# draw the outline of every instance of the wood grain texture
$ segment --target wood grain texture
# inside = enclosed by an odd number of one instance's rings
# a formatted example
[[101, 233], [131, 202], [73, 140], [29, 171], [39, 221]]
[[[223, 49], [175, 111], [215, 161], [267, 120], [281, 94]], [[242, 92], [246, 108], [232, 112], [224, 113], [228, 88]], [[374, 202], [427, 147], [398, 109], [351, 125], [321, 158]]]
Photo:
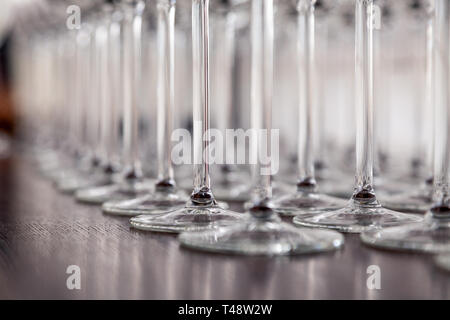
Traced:
[[[335, 253], [320, 254], [289, 258], [243, 257], [201, 253], [180, 248], [174, 236], [169, 235], [134, 231], [129, 228], [127, 218], [112, 217], [102, 214], [98, 207], [77, 204], [71, 197], [58, 193], [47, 180], [43, 179], [30, 163], [19, 157], [0, 162], [0, 299], [32, 299], [200, 299], [390, 299], [394, 298], [415, 299], [450, 299], [450, 275], [433, 266], [432, 256], [375, 250], [362, 245], [357, 235], [346, 236], [345, 248]], [[81, 290], [67, 290], [66, 285], [66, 267], [74, 264], [81, 268]], [[369, 290], [366, 285], [367, 277], [366, 268], [374, 264], [381, 268], [381, 290]]]

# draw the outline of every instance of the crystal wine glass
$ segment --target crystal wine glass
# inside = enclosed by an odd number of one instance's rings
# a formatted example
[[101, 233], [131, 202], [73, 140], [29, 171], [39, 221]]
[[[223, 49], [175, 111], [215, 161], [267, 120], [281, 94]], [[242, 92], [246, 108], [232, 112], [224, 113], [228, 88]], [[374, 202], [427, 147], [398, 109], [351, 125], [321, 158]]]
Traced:
[[[141, 51], [140, 47], [142, 14], [144, 7], [144, 1], [133, 1], [123, 0], [119, 2], [109, 29], [110, 61], [110, 77], [111, 93], [116, 101], [122, 101], [123, 107], [123, 167], [117, 178], [108, 184], [82, 190], [76, 193], [78, 201], [95, 204], [101, 204], [108, 201], [131, 199], [148, 191], [152, 186], [152, 181], [144, 176], [138, 154], [138, 114], [137, 98], [139, 94], [137, 84], [140, 80], [140, 67]], [[113, 122], [117, 121], [114, 117], [110, 119], [111, 130], [118, 130]]]
[[431, 252], [450, 252], [450, 208], [449, 185], [450, 178], [449, 174], [450, 154], [450, 100], [449, 83], [450, 71], [448, 62], [450, 58], [450, 0], [436, 0], [434, 8], [434, 39], [433, 52], [434, 92], [434, 106], [435, 110], [434, 125], [434, 195], [433, 204], [426, 214], [424, 221], [417, 223], [378, 230], [369, 230], [361, 235], [362, 242], [372, 246], [384, 248]]
[[188, 199], [188, 196], [183, 192], [178, 190], [174, 178], [173, 168], [171, 158], [171, 136], [173, 129], [174, 95], [174, 33], [175, 1], [171, 0], [157, 0], [158, 24], [157, 32], [158, 52], [158, 74], [157, 107], [158, 116], [157, 120], [158, 158], [158, 180], [155, 184], [153, 191], [143, 196], [128, 200], [106, 202], [103, 206], [103, 211], [112, 214], [124, 215], [157, 214], [168, 212], [182, 208]]
[[332, 210], [344, 207], [346, 203], [344, 200], [323, 194], [319, 192], [314, 172], [313, 119], [314, 98], [313, 97], [315, 88], [314, 85], [315, 68], [314, 57], [314, 1], [299, 1], [297, 4], [297, 19], [298, 77], [299, 83], [298, 98], [298, 174], [299, 174], [295, 192], [277, 198], [273, 203], [275, 210], [282, 215], [296, 215], [304, 217], [308, 217], [318, 212]]
[[[198, 232], [186, 232], [179, 235], [179, 240], [184, 246], [196, 249], [217, 252], [253, 255], [279, 255], [298, 254], [331, 250], [341, 247], [343, 243], [343, 236], [337, 232], [326, 230], [300, 229], [281, 221], [274, 210], [270, 200], [271, 196], [271, 184], [272, 160], [262, 163], [259, 157], [265, 144], [270, 151], [271, 139], [271, 123], [273, 79], [273, 0], [252, 0], [251, 7], [251, 34], [252, 54], [251, 65], [252, 72], [251, 83], [252, 98], [251, 105], [252, 129], [257, 130], [256, 139], [252, 140], [252, 150], [259, 158], [253, 168], [254, 186], [253, 205], [245, 216], [245, 220], [239, 221], [230, 226], [224, 226], [217, 229]], [[300, 4], [306, 3], [301, 0]]]
[[382, 207], [376, 197], [373, 186], [373, 65], [372, 61], [373, 49], [373, 0], [356, 0], [355, 11], [355, 34], [356, 38], [355, 75], [355, 100], [357, 127], [356, 140], [356, 174], [355, 189], [351, 199], [345, 208], [339, 210], [326, 212], [308, 218], [294, 217], [294, 223], [302, 226], [328, 228], [351, 233], [359, 233], [374, 227], [385, 227], [421, 221], [420, 217], [413, 215], [401, 213], [389, 210]]
[[[237, 35], [247, 24], [247, 20], [245, 14], [248, 7], [249, 0], [228, 0], [224, 1], [213, 1], [211, 5], [211, 11], [213, 20], [212, 29], [212, 50], [214, 54], [211, 63], [213, 71], [212, 84], [212, 95], [211, 95], [214, 119], [218, 129], [225, 137], [227, 129], [233, 128], [233, 112], [236, 108], [234, 105], [236, 98], [235, 70], [237, 50]], [[214, 179], [214, 183], [213, 187], [216, 198], [226, 201], [247, 201], [250, 197], [251, 189], [248, 172], [226, 161], [226, 163], [217, 166], [217, 170], [211, 173]]]
[[[425, 114], [420, 113], [420, 118], [417, 120], [423, 123], [429, 119], [432, 124], [432, 117], [427, 114], [433, 113], [433, 96], [432, 92], [433, 86], [432, 58], [433, 52], [433, 24], [432, 15], [433, 13], [432, 0], [425, 0], [427, 1], [417, 2], [415, 7], [413, 2], [411, 5], [410, 14], [417, 13], [421, 13], [415, 11], [425, 11], [426, 17], [426, 46], [425, 80], [424, 84], [425, 92], [425, 105], [422, 109]], [[388, 196], [383, 197], [381, 200], [382, 204], [387, 208], [394, 210], [411, 212], [424, 213], [432, 206], [433, 186], [433, 182], [432, 171], [429, 176], [417, 189]], [[433, 158], [433, 143], [426, 141], [429, 146], [428, 149], [430, 154], [429, 158], [431, 163]], [[428, 138], [429, 134], [424, 134], [423, 130], [417, 130], [418, 133]], [[415, 140], [420, 141], [419, 137]], [[413, 169], [417, 171], [418, 167]], [[420, 162], [417, 160], [413, 163]], [[420, 159], [419, 156], [415, 159]], [[431, 125], [429, 129], [433, 127]], [[424, 148], [420, 148], [420, 151]], [[421, 143], [421, 145], [426, 143]]]
[[[160, 215], [142, 215], [131, 218], [131, 226], [137, 229], [161, 232], [170, 232], [193, 231], [215, 228], [219, 225], [232, 223], [242, 219], [242, 214], [237, 213], [223, 209], [217, 202], [211, 190], [209, 168], [210, 116], [209, 63], [209, 0], [192, 0], [192, 31], [193, 53], [193, 115], [194, 131], [193, 135], [194, 155], [194, 189], [189, 200], [183, 208]], [[168, 29], [173, 30], [173, 26]]]
[[79, 189], [107, 183], [111, 178], [109, 174], [105, 174], [101, 167], [101, 159], [99, 151], [100, 141], [99, 131], [100, 109], [99, 103], [100, 93], [100, 65], [99, 56], [101, 51], [102, 41], [101, 33], [103, 29], [103, 22], [98, 19], [100, 15], [98, 6], [94, 6], [90, 11], [86, 20], [82, 25], [77, 38], [77, 71], [76, 75], [77, 79], [77, 92], [80, 96], [79, 104], [80, 102], [78, 117], [79, 132], [82, 137], [82, 148], [78, 158], [75, 161], [75, 166], [62, 173], [56, 182], [58, 189], [63, 192], [70, 193], [74, 192]]

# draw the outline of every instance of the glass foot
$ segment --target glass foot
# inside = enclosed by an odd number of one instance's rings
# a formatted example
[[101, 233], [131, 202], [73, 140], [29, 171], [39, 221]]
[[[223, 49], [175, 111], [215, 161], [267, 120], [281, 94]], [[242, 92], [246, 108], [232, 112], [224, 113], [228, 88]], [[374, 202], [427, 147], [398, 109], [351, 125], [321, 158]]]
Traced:
[[142, 215], [131, 218], [130, 223], [133, 228], [149, 231], [176, 233], [187, 231], [201, 231], [216, 228], [220, 226], [232, 224], [243, 219], [244, 215], [240, 213], [226, 210], [217, 205], [209, 205], [203, 206], [197, 205], [193, 205], [190, 203], [184, 207], [162, 215]]
[[122, 183], [118, 183], [84, 189], [82, 189], [76, 192], [75, 196], [77, 200], [83, 203], [94, 204], [100, 205], [108, 201], [118, 201], [123, 200], [132, 199], [149, 192], [153, 190], [154, 182], [152, 181], [141, 181], [143, 182], [128, 184]]
[[350, 200], [350, 202], [346, 207], [339, 210], [326, 212], [308, 218], [296, 217], [293, 220], [294, 224], [302, 226], [333, 229], [341, 232], [352, 233], [360, 233], [375, 227], [377, 228], [381, 228], [394, 226], [421, 221], [422, 217], [410, 214], [407, 214], [389, 210], [377, 205], [364, 206], [355, 202], [354, 200]]
[[400, 194], [406, 192], [410, 192], [414, 191], [414, 187], [418, 185], [413, 185], [413, 184], [398, 180], [386, 179], [382, 177], [378, 177], [375, 181], [375, 189], [377, 190], [377, 194], [390, 195], [388, 196]]
[[[290, 186], [283, 182], [279, 181], [274, 181], [272, 184], [272, 191], [273, 199], [277, 199], [283, 195], [290, 193], [292, 190], [292, 186]], [[254, 206], [254, 202], [251, 200], [249, 200], [244, 203], [244, 209], [248, 211], [249, 210]]]
[[251, 193], [251, 189], [248, 185], [236, 183], [228, 183], [224, 184], [214, 184], [214, 194], [217, 199], [227, 201], [233, 201], [240, 202], [249, 201]]
[[441, 254], [436, 257], [435, 260], [436, 265], [442, 269], [450, 272], [450, 254]]
[[347, 184], [338, 183], [334, 183], [327, 181], [322, 181], [319, 183], [321, 192], [330, 196], [342, 199], [347, 200], [352, 197], [352, 186], [347, 186]]
[[213, 186], [215, 198], [221, 200], [226, 201], [231, 201], [242, 202], [250, 200], [251, 195], [250, 177], [245, 171], [239, 170], [228, 169], [225, 166], [221, 171], [217, 172], [212, 176], [214, 181]]
[[280, 197], [273, 201], [274, 210], [282, 216], [299, 216], [303, 218], [310, 217], [320, 212], [334, 210], [345, 207], [347, 201], [316, 192], [303, 192], [299, 191], [292, 194]]
[[51, 168], [43, 169], [40, 171], [43, 176], [48, 179], [52, 182], [56, 184], [65, 176], [67, 176], [68, 171], [72, 172], [71, 171], [67, 169], [68, 165], [64, 166], [60, 165], [62, 166], [56, 166]]
[[342, 199], [347, 200], [352, 197], [352, 193], [354, 181], [354, 177], [349, 175], [340, 174], [332, 172], [323, 173], [322, 175], [317, 171], [317, 181], [320, 188], [321, 193]]
[[103, 212], [114, 215], [129, 216], [161, 214], [173, 211], [184, 207], [189, 198], [185, 193], [180, 191], [176, 192], [169, 192], [155, 191], [152, 193], [132, 199], [117, 201], [109, 201], [103, 204], [102, 208]]
[[61, 192], [66, 193], [72, 193], [78, 190], [91, 187], [104, 185], [110, 182], [110, 176], [101, 174], [93, 174], [90, 176], [80, 173], [81, 174], [72, 173], [71, 175], [61, 178], [57, 183], [57, 187]]
[[361, 236], [362, 241], [368, 245], [381, 248], [401, 250], [416, 251], [435, 253], [450, 252], [450, 219], [445, 220], [433, 218], [431, 212], [427, 213], [423, 222], [377, 230], [371, 230], [364, 232]]
[[221, 227], [215, 230], [209, 230], [201, 232], [189, 232], [183, 233], [179, 236], [179, 240], [183, 246], [206, 251], [225, 253], [251, 255], [287, 255], [302, 254], [334, 250], [339, 248], [344, 244], [344, 239], [342, 235], [335, 231], [303, 228], [297, 228], [287, 223], [281, 222], [279, 218], [268, 220], [263, 220], [254, 218], [249, 214], [245, 214], [246, 219], [227, 227]]
[[419, 213], [424, 213], [429, 210], [432, 205], [432, 190], [422, 189], [420, 190], [388, 196], [379, 199], [385, 207], [393, 210], [400, 211]]

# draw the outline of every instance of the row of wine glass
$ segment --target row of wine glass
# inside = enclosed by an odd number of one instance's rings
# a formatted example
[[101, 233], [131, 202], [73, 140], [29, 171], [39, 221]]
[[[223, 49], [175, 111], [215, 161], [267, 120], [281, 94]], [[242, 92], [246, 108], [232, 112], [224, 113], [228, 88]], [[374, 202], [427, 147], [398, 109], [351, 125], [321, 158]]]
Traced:
[[[450, 225], [448, 189], [449, 142], [449, 7], [449, 0], [402, 2], [403, 6], [365, 0], [345, 1], [338, 4], [326, 1], [300, 0], [287, 4], [270, 0], [226, 1], [193, 0], [189, 14], [175, 14], [184, 5], [173, 0], [141, 1], [122, 0], [117, 2], [101, 1], [89, 5], [89, 16], [76, 30], [67, 30], [57, 18], [44, 33], [32, 32], [33, 27], [18, 31], [16, 72], [18, 100], [24, 111], [22, 119], [25, 135], [42, 171], [64, 192], [73, 192], [78, 201], [99, 204], [105, 213], [131, 216], [131, 226], [143, 230], [181, 233], [179, 240], [183, 245], [203, 250], [249, 254], [299, 254], [337, 249], [344, 244], [342, 233], [361, 233], [362, 241], [373, 246], [433, 252], [450, 251]], [[422, 106], [414, 110], [423, 131], [434, 129], [422, 145], [422, 135], [415, 136], [419, 156], [412, 160], [413, 174], [404, 182], [386, 180], [379, 185], [385, 195], [382, 207], [374, 190], [374, 164], [382, 163], [378, 146], [374, 144], [374, 106], [375, 88], [382, 88], [383, 95], [392, 89], [377, 77], [377, 71], [396, 67], [382, 64], [398, 60], [386, 58], [387, 53], [379, 49], [395, 32], [394, 26], [382, 37], [373, 33], [377, 26], [377, 13], [379, 8], [391, 21], [421, 21], [417, 33], [423, 32], [423, 64], [410, 73], [420, 85]], [[337, 91], [323, 90], [324, 79], [335, 77], [336, 83], [345, 82], [349, 73], [354, 76], [354, 102], [356, 171], [354, 190], [341, 191], [347, 179], [342, 169], [329, 180], [320, 164], [332, 162], [333, 155], [321, 156], [325, 131], [338, 131], [323, 124], [328, 111], [320, 113], [315, 107], [321, 97], [347, 90], [344, 83]], [[250, 101], [249, 116], [250, 128], [259, 131], [250, 142], [248, 154], [255, 157], [250, 176], [236, 165], [217, 165], [217, 183], [210, 182], [210, 113], [222, 131], [235, 125], [242, 111], [234, 106], [243, 91], [247, 91]], [[298, 118], [285, 131], [293, 130], [298, 136], [295, 159], [298, 177], [292, 192], [286, 185], [292, 184], [290, 168], [272, 182], [272, 175], [262, 173], [273, 168], [275, 154], [266, 159], [263, 153], [272, 147], [272, 115], [282, 114], [279, 119], [291, 119], [293, 111], [273, 104], [274, 90], [278, 86], [295, 99]], [[172, 138], [176, 114], [182, 113], [186, 98], [192, 99], [193, 166], [194, 178], [188, 195], [185, 183], [190, 177], [183, 169], [178, 170], [175, 181]], [[139, 132], [145, 120], [140, 107], [150, 95], [140, 94], [153, 84], [156, 92], [156, 145], [146, 158], [157, 163], [156, 179], [149, 179], [141, 165]], [[294, 58], [283, 64], [274, 63], [275, 40], [290, 37], [296, 41], [290, 52]], [[324, 16], [328, 17], [332, 26], [340, 25], [332, 41], [316, 40], [316, 32], [323, 31]], [[323, 71], [330, 54], [327, 45], [340, 47], [335, 73]], [[226, 204], [216, 200], [245, 201], [246, 214], [231, 211]], [[280, 64], [289, 71], [289, 80], [280, 84], [273, 80]], [[176, 42], [175, 19], [180, 20], [181, 33], [190, 28], [191, 38]], [[192, 64], [186, 62], [188, 55], [176, 55], [177, 45], [191, 49]], [[422, 163], [428, 161], [433, 163], [433, 173], [418, 174]], [[354, 46], [342, 36], [353, 24]], [[154, 41], [147, 43], [143, 25], [154, 31]], [[352, 49], [354, 69], [339, 65], [341, 61], [348, 61]], [[388, 121], [395, 114], [384, 108], [379, 118]], [[239, 37], [248, 27], [249, 46]], [[428, 152], [433, 161], [424, 158], [424, 146], [432, 145]], [[293, 217], [293, 225], [282, 221], [280, 216]], [[122, 138], [122, 155], [118, 156], [118, 139]], [[383, 132], [384, 121], [377, 120], [378, 131]], [[276, 15], [290, 22], [276, 24]], [[210, 10], [214, 33], [210, 36]], [[411, 46], [418, 45], [414, 40], [404, 40]], [[296, 90], [283, 88], [293, 82]], [[210, 63], [210, 40], [214, 48]], [[421, 188], [413, 184], [423, 180]], [[348, 202], [341, 198], [350, 193]], [[175, 73], [175, 65], [183, 67]], [[211, 91], [215, 95], [211, 107]], [[214, 75], [210, 89], [210, 74]]]

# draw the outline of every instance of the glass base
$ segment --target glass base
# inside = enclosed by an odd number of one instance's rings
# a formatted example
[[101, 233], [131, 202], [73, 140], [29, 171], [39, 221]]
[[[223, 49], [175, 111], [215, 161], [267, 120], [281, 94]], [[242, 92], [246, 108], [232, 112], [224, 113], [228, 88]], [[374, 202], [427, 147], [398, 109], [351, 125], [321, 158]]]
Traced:
[[371, 246], [388, 249], [414, 251], [419, 251], [433, 253], [437, 253], [450, 252], [450, 219], [441, 219], [433, 218], [431, 213], [428, 211], [423, 222], [377, 230], [370, 230], [362, 234], [361, 238], [363, 242]]
[[104, 203], [102, 207], [103, 212], [114, 215], [129, 216], [161, 214], [183, 208], [189, 198], [184, 192], [178, 191], [169, 192], [155, 191], [152, 193], [135, 198], [119, 201], [109, 201]]
[[61, 181], [63, 177], [71, 176], [72, 172], [72, 170], [68, 169], [69, 165], [63, 166], [57, 166], [55, 165], [54, 167], [45, 169], [41, 169], [41, 174], [47, 179], [56, 184], [60, 181]]
[[240, 170], [228, 169], [230, 170], [222, 170], [218, 172], [217, 171], [212, 175], [214, 183], [213, 184], [214, 194], [215, 198], [220, 200], [227, 201], [231, 201], [242, 202], [246, 201], [250, 199], [251, 195], [250, 177], [246, 171]]
[[249, 201], [251, 193], [251, 189], [249, 185], [242, 184], [236, 183], [228, 183], [224, 184], [214, 184], [214, 194], [217, 199], [227, 201], [233, 201], [240, 202]]
[[[279, 181], [274, 181], [272, 184], [272, 197], [273, 199], [277, 199], [282, 196], [288, 194], [293, 191], [292, 190], [292, 185], [290, 185], [290, 186], [283, 182]], [[244, 209], [247, 211], [254, 206], [254, 202], [251, 200], [249, 200], [244, 203]], [[249, 193], [252, 194], [252, 192]]]
[[427, 189], [423, 189], [405, 193], [398, 194], [381, 198], [379, 199], [385, 207], [393, 210], [400, 211], [419, 213], [424, 213], [428, 211], [432, 205], [432, 192], [431, 188]]
[[131, 199], [135, 198], [144, 194], [152, 191], [154, 184], [154, 182], [150, 180], [146, 181], [142, 181], [133, 183], [118, 183], [89, 188], [80, 190], [76, 192], [75, 196], [78, 201], [83, 203], [100, 205], [108, 201], [117, 201]]
[[77, 174], [75, 173], [70, 174], [70, 175], [60, 178], [57, 184], [56, 182], [58, 190], [62, 192], [71, 194], [80, 189], [104, 185], [110, 182], [110, 175], [98, 174], [93, 174], [89, 176], [86, 174], [81, 173]]
[[320, 189], [322, 193], [338, 198], [342, 199], [347, 200], [352, 196], [352, 186], [348, 187], [346, 185], [336, 184], [330, 183], [332, 182], [322, 181], [324, 182], [320, 182]]
[[299, 216], [303, 218], [310, 217], [320, 212], [334, 210], [345, 207], [347, 201], [316, 192], [307, 192], [297, 191], [295, 193], [280, 197], [273, 201], [274, 210], [282, 216]]
[[450, 272], [450, 254], [441, 254], [436, 257], [435, 260], [436, 265], [442, 269], [447, 271]]
[[49, 178], [49, 179], [53, 180], [59, 176], [68, 166], [68, 163], [63, 163], [62, 161], [56, 160], [52, 160], [42, 164], [38, 164], [40, 173], [45, 177]]
[[217, 205], [204, 205], [206, 206], [194, 205], [190, 201], [185, 207], [162, 215], [141, 215], [130, 219], [130, 223], [133, 228], [148, 231], [175, 233], [190, 231], [202, 231], [216, 228], [220, 226], [229, 225], [237, 222], [243, 219], [244, 215], [240, 213], [226, 210]]
[[249, 214], [245, 214], [245, 220], [228, 227], [222, 227], [215, 230], [210, 230], [202, 232], [188, 233], [183, 233], [179, 236], [179, 240], [183, 246], [195, 249], [206, 251], [232, 254], [255, 255], [295, 255], [334, 250], [339, 248], [344, 244], [344, 239], [342, 235], [334, 231], [324, 230], [316, 230], [304, 228], [297, 228], [287, 223], [281, 222], [279, 218], [269, 220], [265, 220], [254, 218]]
[[[323, 172], [321, 176], [320, 171], [316, 173], [318, 185], [320, 186], [320, 191], [325, 194], [342, 199], [348, 200], [352, 196], [354, 181], [354, 177], [351, 175], [346, 175], [341, 173], [331, 172]], [[327, 169], [324, 170], [328, 171]]]
[[399, 194], [407, 192], [412, 192], [417, 185], [403, 181], [399, 180], [388, 179], [381, 177], [377, 177], [375, 181], [375, 189], [377, 190], [377, 194], [380, 195], [384, 194], [382, 195], [390, 196]]
[[384, 208], [379, 205], [363, 205], [358, 203], [352, 199], [346, 207], [339, 210], [326, 212], [308, 218], [296, 217], [293, 220], [294, 224], [307, 227], [326, 228], [348, 233], [360, 233], [373, 228], [383, 228], [421, 221], [422, 217], [410, 214], [407, 214], [389, 210]]

